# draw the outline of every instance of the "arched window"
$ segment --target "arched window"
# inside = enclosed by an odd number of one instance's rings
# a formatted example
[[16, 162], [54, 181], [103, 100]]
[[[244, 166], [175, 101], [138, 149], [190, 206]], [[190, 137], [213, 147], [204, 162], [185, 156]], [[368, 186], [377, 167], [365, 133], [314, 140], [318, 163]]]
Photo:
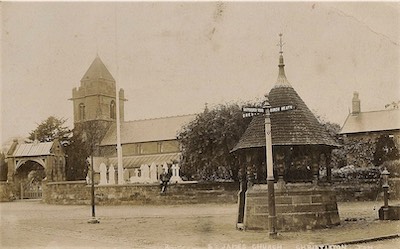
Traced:
[[79, 106], [79, 117], [81, 121], [84, 121], [85, 119], [85, 106], [82, 102]]
[[115, 102], [113, 99], [110, 104], [110, 118], [112, 119], [116, 119], [116, 107]]

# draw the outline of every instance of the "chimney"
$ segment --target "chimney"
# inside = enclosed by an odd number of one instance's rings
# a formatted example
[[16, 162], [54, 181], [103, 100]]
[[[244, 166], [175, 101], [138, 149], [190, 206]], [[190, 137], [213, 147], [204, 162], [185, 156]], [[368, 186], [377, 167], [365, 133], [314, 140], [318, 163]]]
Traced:
[[361, 111], [359, 95], [359, 93], [355, 91], [353, 94], [352, 105], [352, 114], [356, 114], [355, 115], [360, 113]]

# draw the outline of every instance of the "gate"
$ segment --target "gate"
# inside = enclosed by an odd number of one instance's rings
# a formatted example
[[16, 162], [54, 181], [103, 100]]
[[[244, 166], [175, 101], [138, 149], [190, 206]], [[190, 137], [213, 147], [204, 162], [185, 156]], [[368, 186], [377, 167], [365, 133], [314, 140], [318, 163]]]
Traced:
[[26, 185], [25, 186], [22, 182], [21, 184], [21, 199], [41, 199], [42, 197], [42, 188], [41, 183], [29, 183]]

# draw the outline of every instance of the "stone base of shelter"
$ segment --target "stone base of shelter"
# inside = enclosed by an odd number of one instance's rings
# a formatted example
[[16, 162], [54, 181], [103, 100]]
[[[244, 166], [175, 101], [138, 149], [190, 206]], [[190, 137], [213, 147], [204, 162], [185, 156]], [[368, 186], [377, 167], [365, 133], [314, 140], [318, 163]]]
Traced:
[[[337, 205], [335, 192], [327, 187], [319, 186], [304, 184], [287, 184], [283, 187], [277, 188], [277, 184], [275, 184], [275, 196], [277, 223], [277, 227], [278, 231], [293, 231], [309, 229], [317, 229], [330, 227], [340, 224], [340, 220]], [[267, 184], [256, 184], [249, 188], [246, 193], [245, 203], [244, 228], [250, 230], [268, 230], [268, 193]]]

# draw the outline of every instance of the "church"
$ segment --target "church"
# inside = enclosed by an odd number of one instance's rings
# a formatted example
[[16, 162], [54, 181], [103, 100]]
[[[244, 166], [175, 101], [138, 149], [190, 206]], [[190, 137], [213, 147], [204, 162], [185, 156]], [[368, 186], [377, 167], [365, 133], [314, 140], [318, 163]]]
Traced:
[[117, 100], [115, 80], [99, 56], [96, 57], [80, 81], [80, 87], [72, 89], [72, 95], [74, 124], [75, 128], [88, 121], [94, 121], [106, 130], [100, 143], [94, 160], [95, 182], [101, 184], [115, 184], [117, 177], [117, 152], [116, 148], [117, 144], [117, 116], [116, 111], [117, 105], [116, 101], [119, 101], [119, 105], [122, 153], [123, 157], [123, 177], [125, 183], [154, 183], [159, 181], [159, 175], [167, 168], [172, 171], [171, 181], [181, 182], [179, 175], [180, 145], [177, 139], [177, 134], [182, 127], [195, 119], [196, 115], [186, 115], [130, 121], [124, 121], [124, 109], [125, 95], [123, 89], [119, 89], [119, 99]]

